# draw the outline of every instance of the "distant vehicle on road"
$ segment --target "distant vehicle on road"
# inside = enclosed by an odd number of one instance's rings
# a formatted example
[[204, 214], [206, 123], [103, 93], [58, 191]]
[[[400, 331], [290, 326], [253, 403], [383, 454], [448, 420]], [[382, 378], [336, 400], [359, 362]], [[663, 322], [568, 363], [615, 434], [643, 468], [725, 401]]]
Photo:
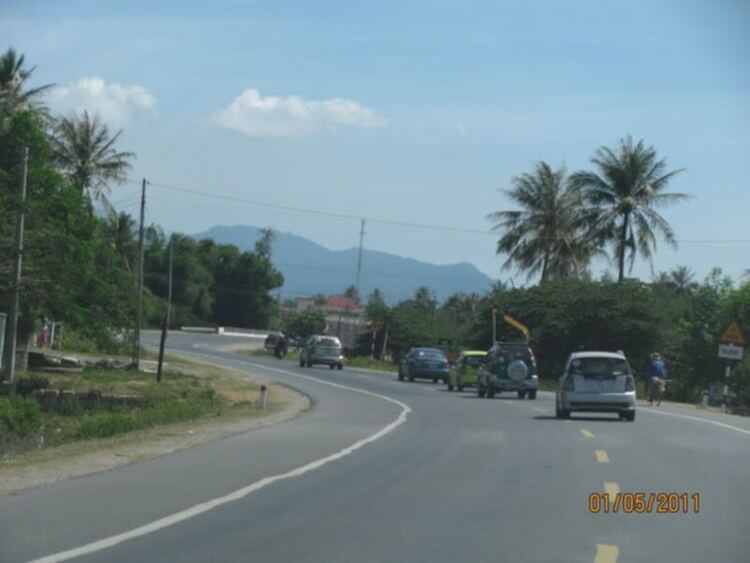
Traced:
[[627, 360], [622, 354], [609, 352], [587, 351], [571, 354], [566, 362], [564, 374], [560, 377], [556, 398], [556, 414], [558, 418], [569, 418], [572, 412], [616, 412], [621, 420], [634, 421], [636, 397], [634, 376]]
[[417, 378], [432, 379], [433, 383], [437, 383], [439, 379], [447, 383], [450, 370], [448, 360], [441, 350], [434, 348], [417, 347], [409, 350], [407, 354], [402, 360], [399, 366], [398, 378], [402, 381], [407, 377], [409, 381], [413, 381]]
[[477, 393], [480, 398], [485, 396], [492, 398], [497, 392], [515, 391], [520, 399], [527, 397], [531, 400], [536, 399], [538, 384], [538, 378], [536, 360], [532, 350], [525, 341], [497, 342], [487, 353], [487, 365], [478, 370], [478, 376]]
[[478, 378], [478, 369], [485, 365], [487, 360], [487, 351], [480, 351], [472, 350], [461, 352], [458, 356], [451, 368], [447, 384], [449, 391], [457, 390], [462, 392], [465, 386], [476, 386]]
[[316, 364], [321, 364], [328, 365], [331, 369], [338, 368], [339, 370], [343, 369], [344, 362], [343, 349], [340, 340], [336, 337], [320, 335], [313, 335], [302, 346], [299, 357], [299, 365], [302, 367], [311, 367]]

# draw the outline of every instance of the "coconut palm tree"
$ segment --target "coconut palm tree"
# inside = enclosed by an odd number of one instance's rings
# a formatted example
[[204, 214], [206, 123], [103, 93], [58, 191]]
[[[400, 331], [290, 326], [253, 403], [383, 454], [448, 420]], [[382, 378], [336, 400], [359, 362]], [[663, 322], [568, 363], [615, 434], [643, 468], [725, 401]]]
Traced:
[[138, 244], [136, 238], [136, 223], [129, 214], [123, 212], [111, 217], [106, 224], [108, 233], [112, 240], [112, 244], [120, 259], [122, 265], [126, 271], [130, 272], [132, 265], [137, 262], [137, 254]]
[[41, 99], [42, 95], [54, 84], [47, 84], [36, 88], [26, 89], [26, 84], [36, 68], [24, 68], [25, 58], [23, 54], [18, 54], [13, 48], [9, 48], [0, 58], [0, 112], [11, 113], [20, 109], [44, 109]]
[[513, 188], [501, 191], [522, 209], [498, 211], [487, 216], [494, 223], [493, 230], [500, 231], [502, 235], [497, 244], [497, 254], [508, 254], [503, 268], [515, 267], [526, 272], [529, 278], [537, 273], [541, 274], [541, 283], [554, 278], [580, 277], [585, 274], [592, 258], [597, 252], [596, 242], [591, 236], [588, 228], [589, 216], [578, 193], [567, 185], [565, 167], [554, 170], [545, 161], [539, 161], [532, 172], [512, 178]]
[[53, 142], [55, 156], [61, 169], [82, 194], [88, 193], [91, 198], [100, 200], [111, 210], [111, 205], [108, 199], [110, 182], [123, 182], [126, 178], [126, 173], [131, 167], [130, 161], [135, 157], [134, 153], [117, 151], [115, 145], [123, 130], [111, 135], [107, 125], [101, 122], [98, 116], [91, 117], [86, 110], [81, 115], [74, 113], [58, 122]]
[[656, 234], [661, 234], [667, 243], [676, 248], [675, 236], [670, 224], [654, 209], [688, 199], [686, 194], [664, 192], [669, 182], [680, 170], [667, 171], [666, 161], [658, 158], [655, 148], [645, 146], [642, 139], [636, 144], [629, 136], [620, 141], [620, 145], [615, 150], [602, 146], [591, 160], [599, 172], [579, 171], [571, 176], [571, 182], [574, 188], [581, 191], [586, 199], [598, 212], [595, 229], [599, 238], [611, 242], [618, 265], [618, 281], [623, 281], [625, 273], [625, 260], [629, 259], [631, 271], [638, 254], [650, 261], [656, 246]]

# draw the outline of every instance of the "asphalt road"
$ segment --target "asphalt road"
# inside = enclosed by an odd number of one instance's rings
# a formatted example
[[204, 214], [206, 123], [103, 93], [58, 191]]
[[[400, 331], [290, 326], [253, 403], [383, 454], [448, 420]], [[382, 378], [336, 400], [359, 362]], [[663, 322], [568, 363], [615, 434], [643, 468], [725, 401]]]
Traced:
[[[293, 386], [313, 398], [313, 410], [293, 420], [188, 450], [83, 478], [0, 497], [0, 561], [27, 561], [66, 552], [80, 561], [124, 562], [143, 561], [176, 562], [268, 561], [341, 562], [422, 561], [599, 562], [746, 562], [750, 560], [750, 420], [698, 411], [640, 408], [635, 423], [620, 422], [611, 416], [574, 417], [571, 421], [554, 420], [554, 395], [542, 392], [536, 402], [503, 395], [493, 400], [476, 398], [471, 392], [453, 393], [429, 382], [400, 383], [393, 376], [353, 370], [304, 369], [285, 361], [259, 359], [217, 351], [229, 338], [174, 333], [170, 337], [169, 350], [251, 371]], [[591, 514], [588, 502], [589, 494], [608, 491], [691, 494], [688, 514]], [[700, 495], [699, 513], [694, 513], [693, 494]]]

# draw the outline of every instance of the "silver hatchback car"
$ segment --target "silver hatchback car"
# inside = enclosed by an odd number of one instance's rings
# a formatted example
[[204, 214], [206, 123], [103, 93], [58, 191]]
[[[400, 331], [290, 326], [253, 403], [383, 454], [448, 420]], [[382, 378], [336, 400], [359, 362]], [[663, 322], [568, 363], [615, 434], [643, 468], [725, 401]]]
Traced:
[[621, 420], [634, 421], [636, 401], [635, 381], [627, 359], [622, 354], [608, 352], [589, 351], [572, 353], [567, 360], [564, 373], [560, 378], [556, 395], [556, 414], [558, 418], [569, 418], [572, 412], [608, 412], [617, 413]]

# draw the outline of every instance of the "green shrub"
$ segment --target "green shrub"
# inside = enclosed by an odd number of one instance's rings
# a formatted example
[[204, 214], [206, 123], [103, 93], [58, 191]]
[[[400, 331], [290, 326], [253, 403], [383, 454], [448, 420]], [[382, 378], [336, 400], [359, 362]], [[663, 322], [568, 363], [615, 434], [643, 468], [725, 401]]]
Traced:
[[73, 433], [74, 437], [81, 439], [101, 438], [131, 431], [136, 429], [141, 426], [133, 415], [129, 413], [111, 413], [105, 414], [97, 415], [84, 419], [78, 426]]
[[0, 397], [0, 429], [3, 433], [7, 432], [11, 435], [18, 437], [25, 437], [34, 434], [40, 429], [42, 422], [42, 415], [41, 410], [38, 404], [35, 400], [15, 395], [16, 396]]
[[16, 392], [22, 396], [29, 396], [35, 390], [48, 388], [50, 384], [49, 379], [43, 375], [39, 374], [32, 374], [29, 376], [19, 378], [16, 383]]

